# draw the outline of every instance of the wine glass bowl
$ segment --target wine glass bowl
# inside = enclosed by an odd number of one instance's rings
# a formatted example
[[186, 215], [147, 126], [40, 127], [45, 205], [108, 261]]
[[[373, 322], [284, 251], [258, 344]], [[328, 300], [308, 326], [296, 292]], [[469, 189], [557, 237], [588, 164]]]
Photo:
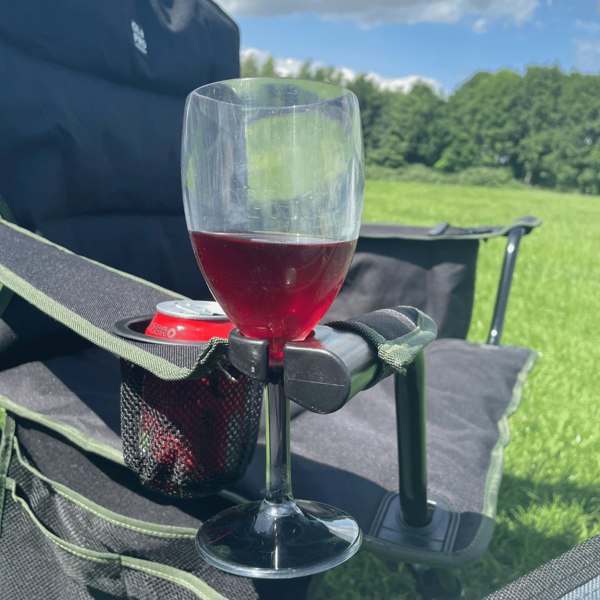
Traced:
[[343, 241], [324, 240], [318, 237], [296, 236], [279, 233], [240, 233], [236, 234], [192, 232], [193, 245], [203, 272], [209, 286], [229, 317], [246, 337], [269, 340], [270, 358], [273, 365], [281, 362], [284, 344], [288, 341], [303, 340], [325, 314], [341, 287], [349, 267], [356, 243], [355, 240]]
[[363, 149], [357, 98], [349, 90], [320, 82], [285, 79], [260, 78], [223, 81], [204, 86], [189, 94], [186, 104], [182, 148], [182, 185], [187, 226], [198, 264], [216, 300], [244, 336], [268, 341], [270, 368], [267, 399], [267, 490], [264, 500], [232, 508], [205, 522], [198, 535], [197, 548], [209, 563], [234, 573], [256, 577], [291, 577], [318, 572], [348, 559], [360, 546], [361, 534], [356, 522], [341, 510], [313, 502], [294, 500], [291, 492], [289, 446], [289, 412], [281, 371], [285, 342], [304, 340], [329, 308], [342, 285], [351, 262], [359, 232], [363, 190]]
[[182, 151], [183, 192], [188, 226], [199, 265], [213, 294], [243, 335], [270, 340], [272, 360], [280, 356], [284, 342], [303, 340], [326, 312], [342, 284], [350, 263], [358, 233], [362, 203], [362, 142], [357, 101], [351, 91], [318, 82], [278, 79], [245, 79], [211, 84], [193, 92], [187, 102]]

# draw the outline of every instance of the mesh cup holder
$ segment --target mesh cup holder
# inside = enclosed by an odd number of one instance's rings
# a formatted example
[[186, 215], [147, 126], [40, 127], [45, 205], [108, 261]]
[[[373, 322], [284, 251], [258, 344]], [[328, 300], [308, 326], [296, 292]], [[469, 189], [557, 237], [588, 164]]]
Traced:
[[198, 497], [212, 494], [241, 479], [253, 456], [259, 429], [263, 390], [262, 383], [242, 375], [233, 377], [218, 368], [198, 380], [164, 381], [144, 369], [121, 359], [122, 384], [121, 389], [121, 433], [125, 463], [136, 473], [144, 485], [169, 496], [184, 497]]

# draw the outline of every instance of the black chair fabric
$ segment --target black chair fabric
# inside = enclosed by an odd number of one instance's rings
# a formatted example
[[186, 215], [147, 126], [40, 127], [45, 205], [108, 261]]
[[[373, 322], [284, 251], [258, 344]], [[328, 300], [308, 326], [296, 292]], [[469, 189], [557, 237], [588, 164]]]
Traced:
[[[497, 489], [487, 486], [490, 470], [500, 473], [497, 461], [506, 442], [506, 418], [517, 407], [523, 382], [534, 361], [534, 354], [526, 349], [514, 347], [492, 347], [459, 340], [437, 340], [426, 349], [427, 436], [429, 497], [462, 516], [464, 530], [456, 548], [445, 556], [430, 557], [427, 553], [410, 552], [413, 559], [453, 564], [457, 549], [463, 551], [458, 562], [471, 561], [485, 548], [493, 532]], [[387, 495], [398, 491], [396, 430], [392, 378], [388, 378], [376, 386], [360, 394], [341, 410], [331, 415], [322, 415], [295, 409], [292, 424], [292, 473], [295, 495], [300, 498], [314, 499], [338, 506], [354, 515], [366, 533], [374, 526], [378, 510]], [[119, 434], [118, 395], [118, 360], [99, 349], [90, 349], [76, 355], [55, 358], [42, 363], [28, 363], [0, 373], [0, 404], [12, 412], [53, 429], [93, 454], [107, 454], [106, 445], [117, 462], [122, 450]], [[260, 441], [257, 452], [243, 479], [230, 489], [243, 497], [253, 500], [259, 498], [264, 485], [264, 442]], [[390, 548], [390, 553], [398, 558], [409, 559], [408, 550]]]
[[[97, 455], [82, 453], [80, 449], [45, 427], [40, 428], [22, 419], [16, 431], [20, 451], [13, 454], [8, 475], [16, 483], [14, 493], [10, 489], [5, 500], [0, 539], [0, 579], [4, 596], [10, 600], [55, 599], [97, 600], [103, 598], [130, 600], [277, 600], [283, 597], [298, 600], [305, 598], [309, 581], [301, 578], [283, 585], [268, 581], [255, 581], [223, 573], [198, 559], [194, 546], [195, 533], [202, 521], [215, 512], [230, 507], [231, 503], [217, 496], [202, 502], [186, 500], [166, 502], [144, 489], [129, 470]], [[172, 568], [166, 573], [162, 572], [161, 564]]]
[[[472, 560], [486, 547], [492, 532], [497, 488], [488, 484], [499, 480], [506, 417], [518, 403], [522, 383], [535, 358], [529, 350], [473, 344], [460, 339], [442, 338], [426, 349], [429, 497], [460, 516], [457, 537], [445, 552], [421, 552], [407, 546], [386, 545], [390, 554], [400, 559], [452, 565]], [[334, 416], [317, 415], [297, 408], [294, 412], [294, 476], [296, 494], [337, 505], [355, 515], [364, 531], [376, 533], [381, 508], [398, 489], [394, 395], [390, 378], [360, 395]], [[31, 292], [25, 281], [41, 296], [34, 301], [40, 308], [56, 315], [76, 330], [87, 336], [106, 350], [120, 351], [111, 321], [128, 316], [127, 311], [149, 313], [152, 302], [169, 296], [169, 292], [127, 277], [51, 245], [10, 225], [0, 225], [3, 240], [0, 269], [5, 281], [27, 297]], [[98, 348], [72, 354], [64, 353], [41, 362], [29, 362], [4, 370], [0, 376], [0, 402], [8, 411], [54, 430], [85, 450], [123, 462], [116, 400], [118, 395], [116, 359]], [[407, 264], [403, 256], [402, 228], [394, 228], [398, 236], [389, 238], [378, 262], [377, 248], [360, 249], [355, 256], [359, 264], [366, 253], [371, 264], [367, 276], [383, 265], [386, 286], [364, 287], [360, 271], [352, 277], [344, 293], [350, 307], [355, 291], [359, 300], [369, 290], [374, 303], [385, 301], [392, 290], [395, 302], [402, 302], [407, 287], [401, 276]], [[261, 445], [243, 480], [231, 489], [247, 499], [257, 499], [264, 484], [264, 458]], [[191, 370], [197, 362], [198, 350], [185, 346], [186, 352], [163, 357]], [[150, 364], [160, 357], [157, 348], [143, 349], [144, 343], [133, 342], [134, 349], [150, 356]], [[452, 295], [441, 283], [457, 281], [452, 277], [438, 276], [438, 293]], [[399, 275], [397, 287], [390, 277], [394, 270]], [[78, 295], [78, 286], [83, 283], [88, 292]], [[444, 265], [436, 263], [431, 269], [441, 271]], [[410, 245], [409, 259], [414, 259], [414, 249]], [[437, 241], [422, 242], [431, 248]], [[437, 240], [442, 246], [454, 242]], [[47, 276], [55, 268], [57, 277]]]
[[474, 299], [476, 264], [480, 239], [446, 239], [442, 237], [427, 237], [428, 228], [386, 226], [383, 238], [381, 226], [367, 224], [362, 227], [356, 254], [343, 287], [326, 317], [326, 321], [350, 318], [380, 309], [403, 304], [418, 308], [433, 318], [438, 326], [438, 337], [466, 338], [470, 323]]
[[[188, 240], [181, 198], [180, 175], [180, 146], [185, 96], [207, 82], [239, 76], [239, 31], [237, 25], [212, 0], [180, 0], [172, 4], [161, 0], [111, 0], [98, 3], [64, 0], [48, 3], [25, 0], [18, 2], [2, 2], [0, 25], [0, 195], [10, 208], [17, 223], [83, 255], [197, 298], [208, 298], [208, 291], [199, 272]], [[11, 302], [0, 324], [0, 347], [11, 345], [16, 351], [16, 330], [24, 340], [28, 328], [39, 339], [57, 332], [56, 326], [17, 299]]]
[[600, 535], [596, 535], [558, 557], [542, 565], [533, 571], [491, 594], [486, 596], [485, 600], [595, 600], [600, 597]]

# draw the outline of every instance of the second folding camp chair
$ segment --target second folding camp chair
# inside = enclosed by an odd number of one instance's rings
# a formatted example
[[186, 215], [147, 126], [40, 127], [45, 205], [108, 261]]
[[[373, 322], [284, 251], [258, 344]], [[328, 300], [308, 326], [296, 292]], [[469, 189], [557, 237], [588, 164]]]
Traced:
[[[229, 502], [259, 498], [264, 484], [264, 446], [260, 438], [253, 458], [241, 480], [222, 493], [208, 498], [177, 500], [177, 490], [167, 489], [168, 497], [145, 490], [123, 466], [123, 446], [128, 443], [122, 419], [127, 417], [128, 397], [133, 385], [130, 378], [121, 395], [121, 422], [119, 415], [119, 361], [105, 349], [159, 377], [186, 379], [197, 369], [214, 367], [220, 344], [181, 356], [168, 351], [149, 356], [133, 342], [122, 343], [112, 331], [113, 319], [148, 313], [157, 302], [178, 296], [91, 262], [4, 223], [0, 277], [5, 285], [98, 346], [5, 368], [0, 379], [1, 401], [9, 416], [4, 437], [8, 490], [3, 535], [8, 537], [7, 552], [18, 556], [9, 537], [14, 527], [25, 530], [14, 511], [33, 520], [31, 534], [41, 528], [48, 550], [36, 552], [28, 565], [49, 561], [48, 552], [67, 551], [77, 541], [85, 563], [86, 551], [100, 548], [116, 562], [119, 555], [151, 558], [196, 574], [229, 597], [232, 581], [260, 595], [263, 588], [289, 591], [308, 582], [269, 583], [232, 578], [202, 564], [193, 547], [193, 532], [201, 520]], [[395, 560], [433, 567], [461, 566], [483, 553], [492, 535], [503, 447], [507, 441], [506, 417], [517, 407], [523, 382], [536, 356], [526, 349], [468, 342], [457, 338], [440, 338], [427, 346], [424, 363], [417, 358], [400, 373], [363, 392], [335, 412], [317, 396], [300, 393], [292, 424], [292, 474], [296, 496], [337, 505], [356, 517], [365, 534], [364, 548]], [[367, 272], [372, 276], [379, 265], [389, 265], [387, 252], [360, 249], [355, 258], [358, 271], [363, 259], [372, 262]], [[376, 319], [337, 318], [333, 327], [356, 331], [358, 324], [376, 325]], [[362, 282], [353, 270], [339, 303], [343, 304], [356, 285], [358, 304]], [[385, 240], [397, 265], [403, 238], [388, 236]], [[158, 538], [150, 546], [144, 536], [130, 547], [132, 531]], [[508, 231], [524, 233], [532, 224], [525, 219]], [[260, 395], [246, 384], [247, 400], [260, 403]], [[404, 309], [415, 325], [405, 338], [423, 326], [410, 310]], [[313, 390], [327, 387], [328, 378], [313, 381]], [[180, 555], [168, 549], [182, 535]], [[419, 241], [432, 251], [437, 241], [429, 238]], [[105, 521], [118, 529], [104, 538]], [[10, 571], [22, 586], [22, 571]], [[360, 237], [367, 246], [380, 238]], [[193, 427], [178, 433], [193, 438]], [[30, 580], [33, 586], [47, 585], [35, 577]], [[428, 583], [434, 571], [426, 570]], [[259, 415], [259, 407], [247, 412]]]

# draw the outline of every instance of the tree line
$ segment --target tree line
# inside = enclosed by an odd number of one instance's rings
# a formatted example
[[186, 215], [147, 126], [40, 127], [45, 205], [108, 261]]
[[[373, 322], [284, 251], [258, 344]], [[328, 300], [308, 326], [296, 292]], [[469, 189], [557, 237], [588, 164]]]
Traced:
[[[363, 74], [350, 81], [344, 81], [342, 74], [333, 67], [314, 68], [310, 62], [305, 62], [298, 74], [299, 78], [321, 80], [345, 85], [357, 95], [360, 103], [367, 165], [400, 171], [412, 165], [423, 165], [441, 173], [459, 173], [469, 169], [490, 169], [508, 172], [511, 177], [526, 184], [600, 195], [600, 75], [562, 72], [558, 67], [530, 66], [523, 75], [509, 70], [476, 73], [448, 97], [442, 97], [425, 85], [416, 85], [407, 93], [381, 90]], [[273, 58], [259, 65], [251, 56], [242, 61], [242, 76], [275, 76], [276, 72]]]

